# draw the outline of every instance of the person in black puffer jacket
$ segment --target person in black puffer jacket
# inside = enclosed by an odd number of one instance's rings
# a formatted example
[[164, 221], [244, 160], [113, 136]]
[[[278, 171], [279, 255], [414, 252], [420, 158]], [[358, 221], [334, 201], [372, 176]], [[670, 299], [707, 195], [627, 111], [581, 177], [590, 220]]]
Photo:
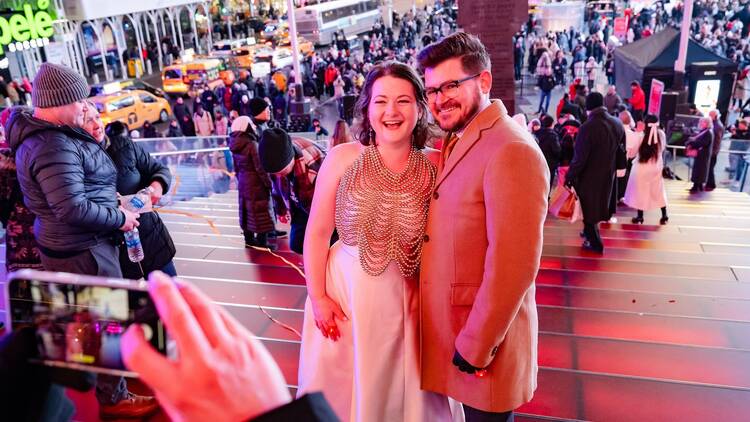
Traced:
[[[16, 159], [18, 178], [26, 205], [37, 217], [34, 227], [34, 233], [41, 252], [42, 263], [47, 270], [120, 277], [121, 273], [117, 259], [118, 253], [114, 238], [118, 229], [124, 230], [134, 227], [126, 224], [126, 214], [133, 214], [118, 208], [116, 185], [117, 173], [113, 162], [99, 144], [87, 133], [81, 129], [65, 125], [57, 125], [34, 117], [27, 110], [19, 109], [12, 112], [7, 124], [7, 130]], [[89, 252], [91, 256], [85, 256], [83, 252]]]
[[[114, 122], [107, 126], [106, 132], [109, 142], [105, 149], [114, 162], [117, 169], [117, 192], [124, 196], [134, 194], [150, 185], [155, 190], [151, 202], [156, 203], [163, 193], [168, 191], [171, 178], [171, 174], [168, 168], [145, 152], [142, 147], [131, 139], [126, 126], [120, 122]], [[151, 271], [160, 270], [169, 275], [176, 276], [176, 270], [172, 261], [176, 251], [173, 241], [164, 223], [156, 212], [141, 213], [139, 231], [145, 257], [141, 263], [143, 274], [139, 266], [129, 260], [123, 237], [121, 245], [119, 259], [124, 277], [133, 279], [146, 278]], [[88, 130], [90, 124], [102, 125], [97, 113], [94, 123], [87, 121], [84, 127]]]

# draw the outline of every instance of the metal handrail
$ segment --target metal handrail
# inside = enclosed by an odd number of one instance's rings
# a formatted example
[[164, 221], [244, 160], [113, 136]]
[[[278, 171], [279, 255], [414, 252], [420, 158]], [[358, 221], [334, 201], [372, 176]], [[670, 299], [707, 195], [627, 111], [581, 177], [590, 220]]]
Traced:
[[173, 141], [193, 141], [200, 140], [223, 139], [227, 139], [230, 137], [227, 135], [211, 135], [207, 136], [192, 136], [170, 137], [148, 138], [137, 138], [132, 140], [137, 143], [147, 142], [162, 141], [166, 140]]

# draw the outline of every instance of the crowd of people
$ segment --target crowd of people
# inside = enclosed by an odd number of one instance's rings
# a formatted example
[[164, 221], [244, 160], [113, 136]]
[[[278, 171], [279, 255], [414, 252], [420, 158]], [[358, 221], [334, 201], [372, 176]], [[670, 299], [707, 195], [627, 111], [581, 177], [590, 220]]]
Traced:
[[[394, 32], [377, 23], [363, 44], [363, 53], [352, 53], [341, 36], [327, 54], [308, 57], [302, 88], [321, 101], [355, 96], [350, 112], [344, 100], [327, 148], [287, 133], [286, 103], [295, 96], [292, 79], [277, 71], [266, 81], [247, 78], [234, 85], [201, 92], [190, 105], [178, 98], [166, 135], [147, 124], [137, 137], [228, 136], [228, 152], [212, 155], [228, 173], [234, 169], [239, 193], [240, 224], [247, 247], [270, 248], [269, 237], [287, 235], [275, 229], [274, 216], [291, 227], [290, 248], [304, 258], [307, 290], [300, 361], [298, 399], [292, 402], [280, 370], [263, 346], [241, 324], [192, 285], [176, 279], [175, 246], [157, 212], [135, 213], [120, 205], [117, 198], [148, 188], [154, 204], [170, 189], [170, 167], [152, 156], [121, 123], [104, 127], [82, 76], [63, 66], [43, 63], [33, 85], [31, 109], [17, 106], [3, 113], [11, 151], [0, 156], [1, 195], [9, 207], [0, 211], [8, 232], [6, 266], [112, 277], [149, 278], [151, 294], [166, 325], [180, 347], [179, 365], [156, 353], [137, 325], [123, 336], [122, 352], [126, 365], [154, 390], [163, 409], [174, 419], [342, 420], [513, 420], [513, 410], [532, 399], [536, 384], [537, 323], [534, 282], [539, 264], [550, 189], [574, 188], [583, 212], [583, 247], [595, 253], [604, 253], [598, 223], [611, 220], [620, 201], [634, 209], [633, 224], [644, 224], [646, 211], [661, 210], [660, 225], [669, 221], [662, 171], [666, 137], [657, 117], [645, 112], [645, 95], [638, 82], [631, 83], [631, 96], [624, 101], [611, 87], [605, 96], [598, 91], [596, 73], [612, 53], [605, 36], [558, 33], [513, 40], [523, 59], [529, 47], [542, 93], [537, 119], [527, 123], [524, 115], [509, 116], [502, 101], [489, 98], [492, 82], [490, 58], [479, 38], [456, 30], [451, 16], [406, 13]], [[685, 143], [695, 158], [692, 193], [715, 188], [714, 166], [724, 130], [717, 110], [700, 120], [700, 132]], [[122, 376], [98, 376], [95, 390], [102, 418], [142, 417], [158, 409], [156, 398], [132, 394]], [[144, 232], [143, 249], [148, 259], [136, 267], [123, 252], [123, 233], [138, 227]], [[7, 393], [31, 420], [52, 408], [32, 405], [26, 390]], [[554, 115], [548, 113], [551, 89], [567, 83], [568, 68], [572, 79]], [[0, 367], [3, 380], [22, 379], [29, 365]], [[663, 26], [664, 15], [657, 14], [639, 34]], [[747, 121], [741, 119], [731, 133], [750, 138]], [[324, 138], [330, 132], [314, 119], [309, 130]], [[58, 395], [55, 406], [66, 407], [66, 399]], [[158, 142], [156, 151], [177, 149]], [[474, 240], [478, 233], [487, 241], [479, 246]], [[568, 67], [566, 54], [572, 52], [575, 62]]]
[[[536, 328], [534, 282], [539, 263], [550, 181], [544, 158], [533, 138], [512, 120], [501, 101], [491, 99], [490, 57], [477, 37], [459, 31], [423, 49], [416, 58], [425, 80], [409, 65], [394, 61], [379, 62], [369, 72], [354, 110], [362, 123], [352, 132], [353, 142], [342, 142], [323, 157], [312, 143], [291, 138], [283, 129], [268, 126], [269, 106], [266, 102], [249, 116], [237, 116], [230, 125], [230, 147], [238, 174], [241, 201], [246, 187], [254, 198], [267, 198], [272, 191], [282, 196], [277, 205], [286, 209], [302, 234], [308, 291], [302, 343], [298, 399], [290, 404], [284, 378], [266, 350], [232, 317], [189, 284], [166, 276], [175, 273], [169, 244], [143, 245], [148, 255], [163, 247], [161, 258], [144, 266], [159, 313], [180, 348], [177, 366], [154, 351], [137, 324], [122, 337], [122, 353], [126, 365], [154, 390], [164, 410], [176, 420], [206, 418], [276, 420], [281, 416], [319, 420], [513, 420], [513, 410], [530, 400], [536, 387]], [[32, 109], [12, 108], [7, 125], [18, 183], [15, 198], [36, 217], [33, 230], [24, 232], [35, 241], [41, 269], [122, 278], [120, 233], [144, 226], [146, 218], [119, 205], [117, 194], [149, 187], [155, 203], [170, 186], [170, 171], [133, 142], [123, 125], [102, 126], [96, 108], [87, 101], [88, 87], [83, 77], [67, 67], [44, 63], [35, 81]], [[133, 418], [154, 412], [156, 398], [130, 394], [125, 378], [99, 375], [95, 386], [102, 416]], [[69, 414], [68, 402], [60, 391], [42, 388], [33, 392], [18, 387], [6, 395], [16, 401], [6, 411], [22, 407], [25, 416]], [[258, 245], [273, 227], [268, 220], [269, 204], [246, 203], [240, 217], [247, 220], [246, 242]], [[4, 384], [24, 378], [30, 364], [0, 367]], [[447, 134], [443, 151], [424, 148], [435, 136], [432, 122]], [[455, 242], [466, 242], [480, 230], [489, 242], [479, 251], [476, 245], [454, 248]], [[57, 393], [52, 406], [29, 406], [50, 394]], [[466, 305], [456, 308], [443, 299], [452, 295]], [[168, 232], [152, 228], [161, 241], [170, 241]], [[336, 126], [336, 138], [346, 135], [346, 126]], [[459, 279], [466, 290], [458, 295], [453, 288]], [[52, 380], [65, 383], [55, 377], [41, 377], [38, 386]], [[418, 289], [418, 283], [430, 283], [431, 289]], [[150, 224], [162, 224], [156, 214]]]

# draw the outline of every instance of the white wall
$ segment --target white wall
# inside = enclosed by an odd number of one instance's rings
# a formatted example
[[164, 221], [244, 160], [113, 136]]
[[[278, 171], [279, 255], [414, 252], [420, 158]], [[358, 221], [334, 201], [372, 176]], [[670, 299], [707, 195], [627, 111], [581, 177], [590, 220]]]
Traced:
[[72, 20], [86, 20], [127, 14], [189, 4], [202, 3], [206, 0], [129, 0], [125, 1], [111, 0], [64, 0], [64, 6], [67, 19]]

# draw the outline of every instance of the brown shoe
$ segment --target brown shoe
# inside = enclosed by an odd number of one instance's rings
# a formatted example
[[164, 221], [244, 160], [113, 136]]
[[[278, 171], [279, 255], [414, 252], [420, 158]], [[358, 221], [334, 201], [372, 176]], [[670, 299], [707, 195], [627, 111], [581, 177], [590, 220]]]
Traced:
[[126, 419], [141, 418], [147, 416], [156, 411], [159, 407], [158, 403], [154, 397], [150, 396], [139, 396], [128, 392], [128, 397], [114, 405], [100, 405], [100, 419]]

